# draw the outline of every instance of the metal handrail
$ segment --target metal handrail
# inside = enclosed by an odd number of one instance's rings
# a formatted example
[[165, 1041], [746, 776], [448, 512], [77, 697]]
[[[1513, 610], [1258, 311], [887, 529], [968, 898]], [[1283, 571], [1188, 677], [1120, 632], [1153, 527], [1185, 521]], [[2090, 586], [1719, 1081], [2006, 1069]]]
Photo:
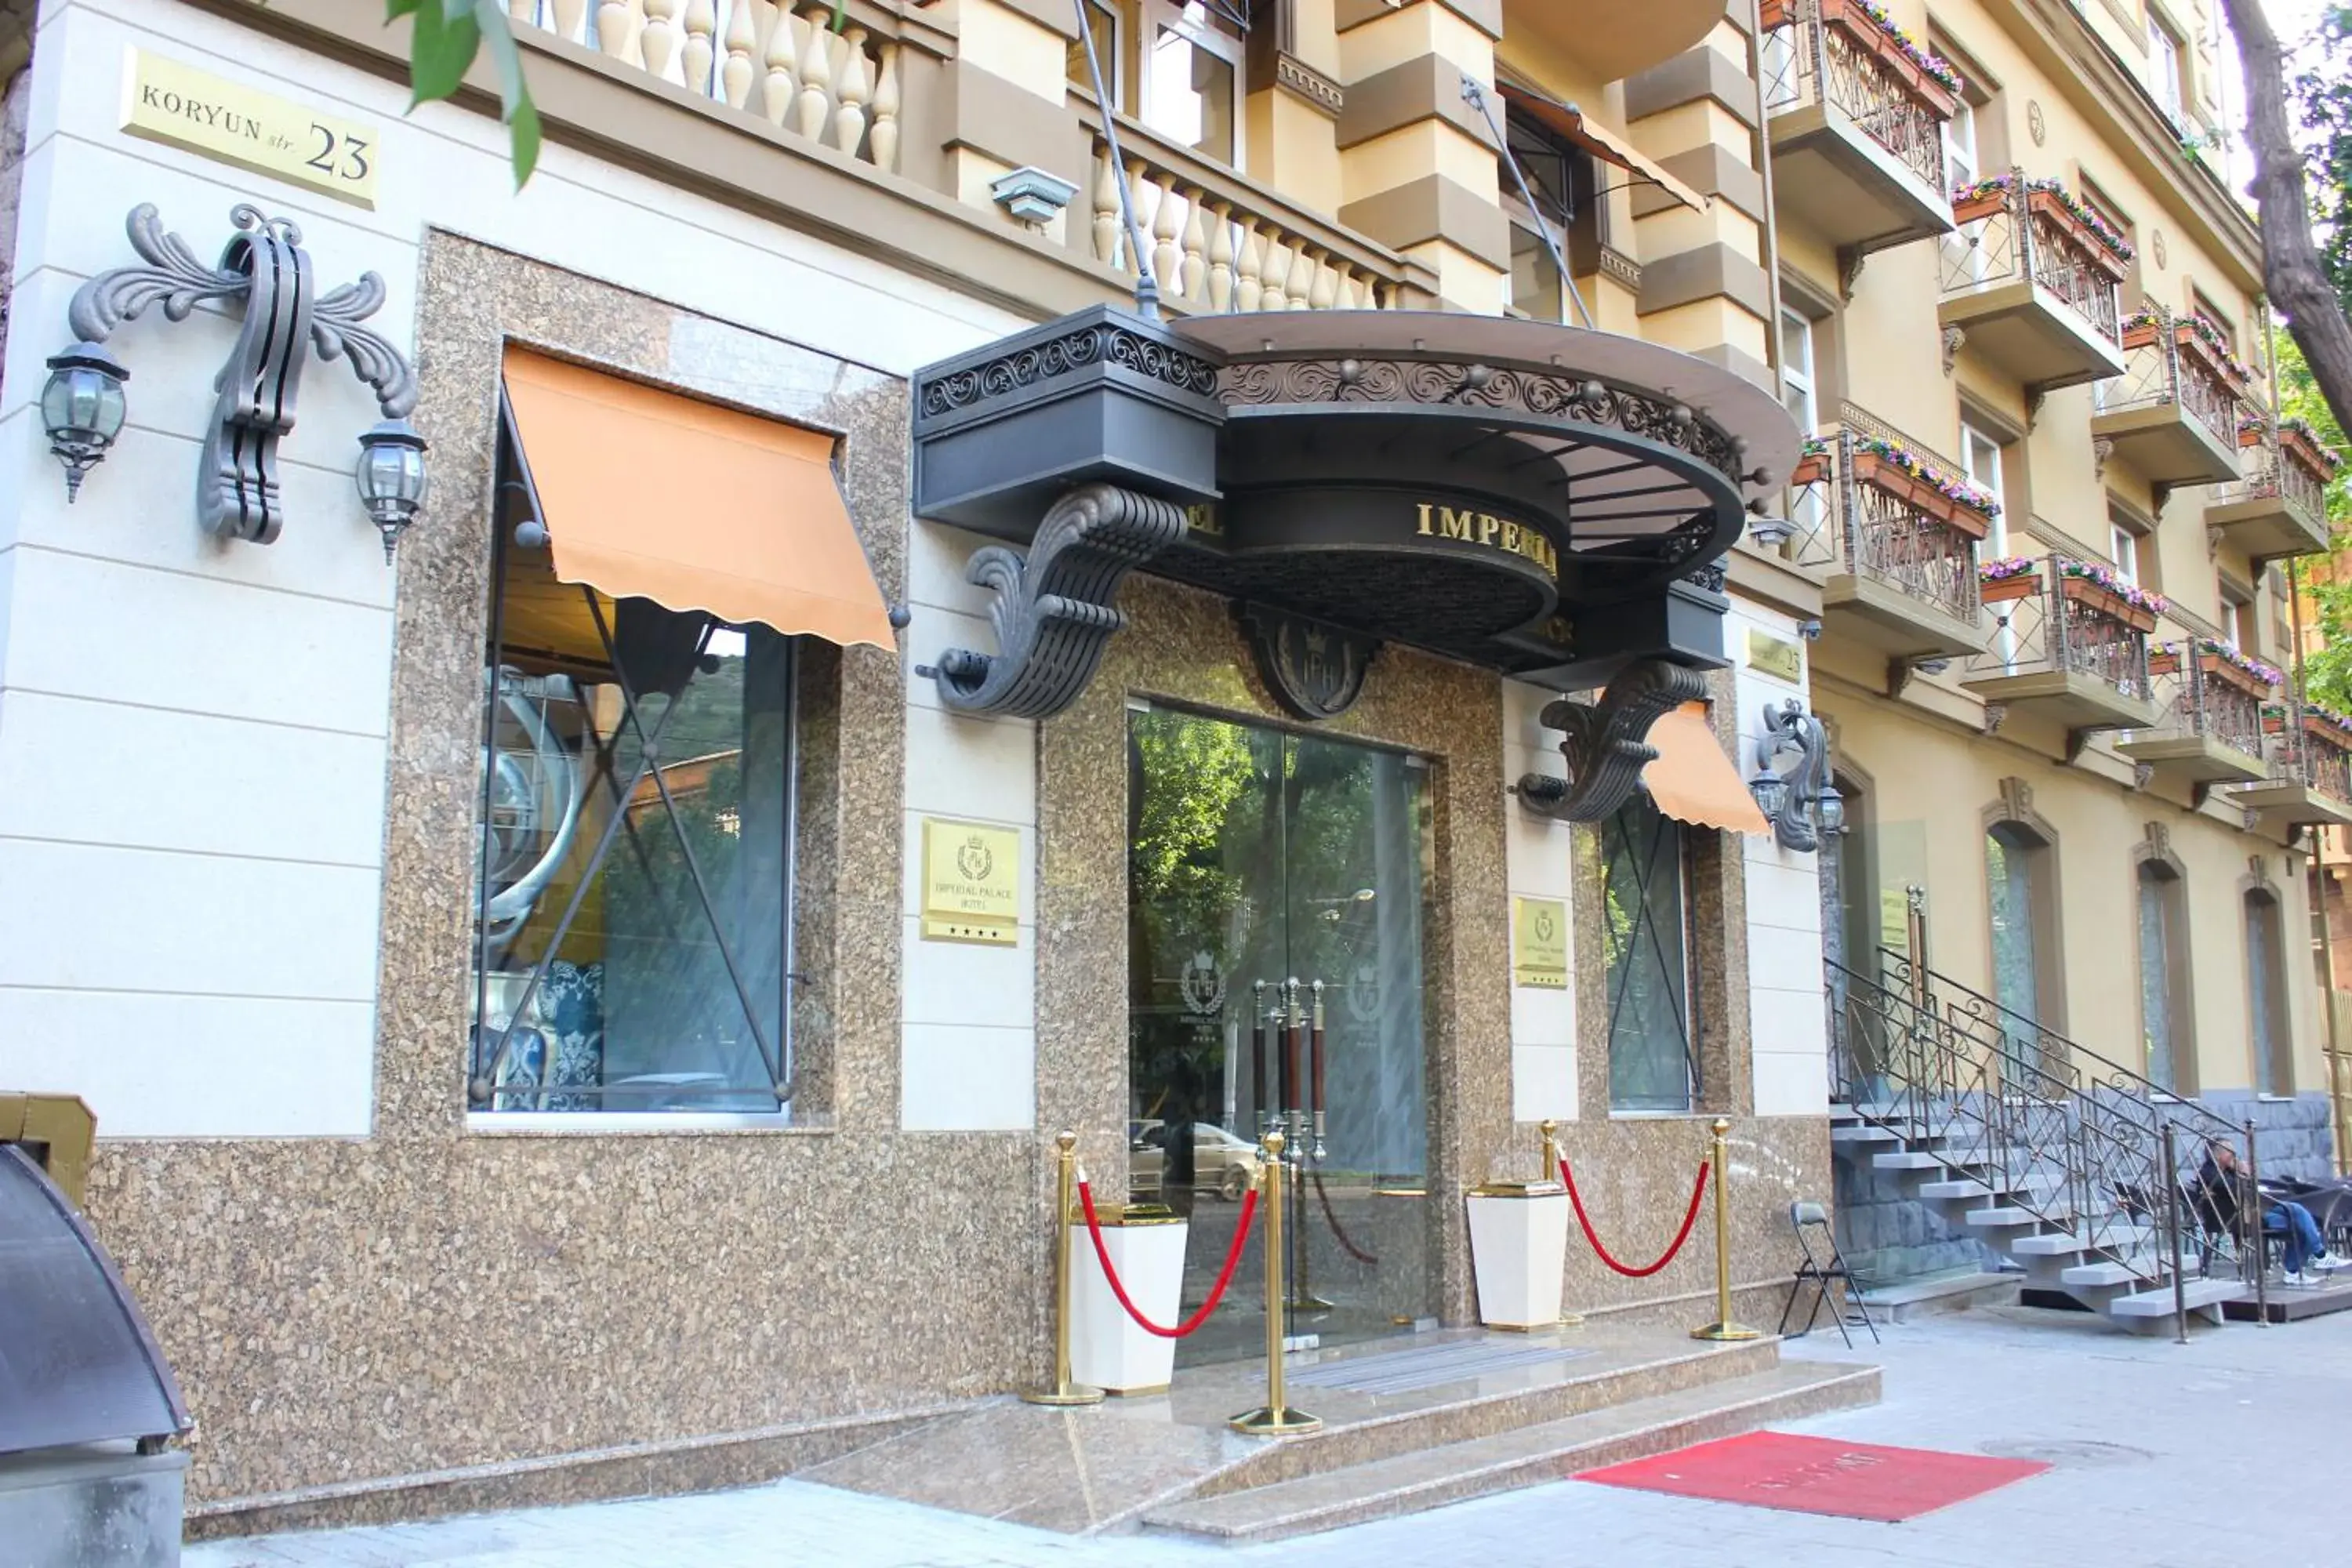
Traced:
[[2204, 737], [2218, 741], [2258, 761], [2265, 757], [2262, 710], [2266, 699], [2204, 668], [2205, 655], [2195, 637], [2158, 645], [2174, 666], [2169, 671], [2157, 672], [2151, 661], [2153, 690], [2163, 705], [2157, 724], [2138, 733], [2144, 736]]
[[2034, 562], [2035, 586], [2021, 597], [1997, 598], [1993, 593], [1983, 594], [1996, 624], [1996, 646], [1969, 662], [1969, 679], [1989, 679], [2026, 673], [2069, 671], [2095, 679], [2128, 698], [2149, 701], [2153, 697], [2147, 654], [2148, 634], [2097, 604], [2076, 598], [2067, 587], [2069, 558], [2053, 553]]

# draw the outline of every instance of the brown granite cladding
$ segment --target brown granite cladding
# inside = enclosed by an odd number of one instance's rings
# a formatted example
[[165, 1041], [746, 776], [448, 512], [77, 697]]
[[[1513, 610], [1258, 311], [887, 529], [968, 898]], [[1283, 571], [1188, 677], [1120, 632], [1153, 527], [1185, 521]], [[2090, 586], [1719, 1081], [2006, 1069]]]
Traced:
[[[899, 658], [870, 649], [819, 649], [805, 661], [800, 966], [811, 976], [798, 1016], [807, 1071], [801, 1130], [723, 1135], [485, 1135], [467, 1131], [463, 1084], [494, 419], [504, 339], [841, 432], [844, 489], [887, 597], [903, 595], [908, 420], [900, 381], [457, 238], [431, 237], [421, 281], [418, 424], [434, 444], [435, 500], [401, 552], [389, 789], [374, 1136], [359, 1142], [115, 1142], [100, 1145], [89, 1205], [98, 1229], [148, 1310], [198, 1418], [188, 1491], [200, 1510], [297, 1492], [276, 1518], [317, 1522], [450, 1507], [412, 1489], [354, 1486], [473, 1468], [439, 1489], [471, 1507], [514, 1495], [554, 1499], [657, 1484], [754, 1479], [743, 1456], [838, 1452], [832, 1420], [1001, 1391], [1027, 1365], [1043, 1333], [1031, 1260], [1007, 1240], [1036, 1230], [1037, 1142], [1025, 1135], [905, 1137], [897, 1134], [903, 707]], [[557, 1468], [530, 1461], [592, 1451], [596, 1462]]]

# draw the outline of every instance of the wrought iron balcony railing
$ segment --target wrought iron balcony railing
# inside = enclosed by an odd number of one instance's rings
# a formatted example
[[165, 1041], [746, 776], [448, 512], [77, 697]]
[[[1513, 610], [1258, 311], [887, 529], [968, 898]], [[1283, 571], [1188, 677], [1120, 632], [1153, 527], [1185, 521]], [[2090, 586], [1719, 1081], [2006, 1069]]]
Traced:
[[2089, 575], [2086, 564], [2054, 554], [2034, 559], [2027, 570], [1981, 584], [1980, 591], [1997, 626], [1992, 647], [1970, 662], [1967, 675], [1972, 679], [2061, 670], [2092, 679], [2123, 697], [2143, 702], [2154, 700], [2147, 640], [2158, 613], [2133, 604], [2126, 595]]
[[1798, 489], [1792, 514], [1799, 530], [1788, 552], [1799, 564], [1873, 578], [1970, 626], [1980, 615], [1977, 550], [1988, 520], [1953, 502], [1936, 484], [1896, 464], [1894, 453], [1910, 454], [1916, 465], [1957, 478], [1960, 467], [1851, 405], [1843, 405], [1838, 426], [1822, 438], [1828, 450], [1801, 462], [1800, 472], [1818, 467], [1819, 479]]
[[2151, 737], [2213, 740], [2257, 762], [2265, 756], [2263, 712], [2265, 701], [2273, 699], [2275, 690], [2258, 675], [2242, 669], [2224, 656], [2203, 651], [2194, 637], [2160, 644], [2150, 655], [2152, 690], [2161, 709], [2158, 723], [2143, 733]]
[[2214, 506], [2262, 500], [2280, 500], [2313, 535], [2324, 540], [2327, 536], [2326, 490], [2331, 476], [2330, 465], [2318, 447], [2296, 433], [2283, 433], [2276, 422], [2254, 414], [2242, 420], [2236, 437], [2243, 477], [2241, 482], [2209, 492]]
[[2174, 405], [2192, 417], [2226, 448], [2234, 449], [2248, 385], [2244, 372], [2225, 363], [2189, 320], [2173, 318], [2158, 305], [2144, 305], [2122, 329], [2120, 342], [2127, 355], [2125, 376], [2100, 385], [2097, 406], [2100, 413], [2116, 413], [2134, 408]]
[[1943, 189], [1943, 128], [1951, 117], [1950, 100], [1938, 89], [1922, 90], [1917, 66], [1901, 59], [1896, 44], [1854, 0], [1795, 0], [1790, 5], [1766, 7], [1763, 60], [1768, 111], [1774, 114], [1824, 103], [1834, 108], [1929, 186]]
[[1940, 282], [1946, 295], [2026, 279], [2064, 305], [2111, 345], [2121, 345], [2117, 289], [2122, 266], [2116, 252], [2104, 246], [2069, 212], [2062, 193], [2027, 180], [2021, 170], [2012, 169], [2004, 188], [1954, 205], [1959, 231], [1944, 242]]
[[2352, 808], [2352, 732], [2346, 732], [2330, 715], [2307, 705], [2275, 703], [2264, 705], [2262, 720], [2272, 779], [2275, 781], [2299, 784], [2339, 805]]

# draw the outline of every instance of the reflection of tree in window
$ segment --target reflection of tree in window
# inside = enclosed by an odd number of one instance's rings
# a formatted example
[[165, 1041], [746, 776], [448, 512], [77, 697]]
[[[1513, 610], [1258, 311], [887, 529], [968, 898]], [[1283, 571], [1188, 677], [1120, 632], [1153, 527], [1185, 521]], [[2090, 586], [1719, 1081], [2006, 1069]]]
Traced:
[[1615, 1110], [1688, 1111], [1696, 1079], [1688, 963], [1683, 837], [1680, 826], [1659, 812], [1646, 794], [1640, 794], [1603, 825], [1603, 938], [1608, 998], [1611, 1106]]

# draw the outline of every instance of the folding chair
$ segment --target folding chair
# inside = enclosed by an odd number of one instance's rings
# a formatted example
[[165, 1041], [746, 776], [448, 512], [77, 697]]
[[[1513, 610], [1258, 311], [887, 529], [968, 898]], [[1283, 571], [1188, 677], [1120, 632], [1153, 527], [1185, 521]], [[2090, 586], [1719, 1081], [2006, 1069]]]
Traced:
[[[1834, 1315], [1845, 1344], [1851, 1349], [1849, 1305], [1875, 1343], [1882, 1342], [1857, 1293], [1861, 1287], [1837, 1245], [1827, 1210], [1818, 1202], [1799, 1200], [1790, 1205], [1790, 1218], [1804, 1260], [1795, 1271], [1777, 1334], [1788, 1337], [1803, 1337], [1813, 1330], [1834, 1281], [1844, 1281], [1849, 1295]], [[1796, 1302], [1808, 1281], [1815, 1285], [1817, 1294], [1803, 1328], [1795, 1336], [1787, 1336], [1787, 1325]], [[1826, 1258], [1815, 1254], [1816, 1239]]]

